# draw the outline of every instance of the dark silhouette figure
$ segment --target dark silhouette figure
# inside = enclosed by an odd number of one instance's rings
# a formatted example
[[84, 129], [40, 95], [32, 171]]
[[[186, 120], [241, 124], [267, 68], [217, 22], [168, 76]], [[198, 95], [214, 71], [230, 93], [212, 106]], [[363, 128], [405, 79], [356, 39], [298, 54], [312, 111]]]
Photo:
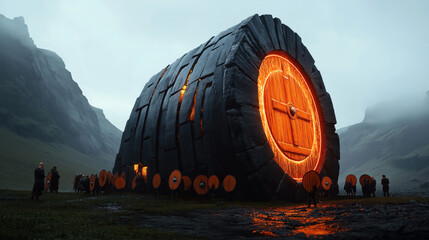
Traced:
[[383, 193], [385, 198], [387, 196], [388, 197], [390, 196], [389, 191], [389, 179], [385, 177], [387, 176], [383, 175], [382, 176], [381, 183], [383, 187]]
[[345, 192], [346, 190], [347, 196], [351, 196], [352, 194], [352, 183], [348, 181], [346, 181], [344, 187]]
[[370, 195], [373, 197], [375, 197], [376, 185], [376, 181], [373, 176], [372, 178], [371, 176], [370, 187]]
[[145, 192], [145, 184], [144, 179], [140, 172], [137, 174], [136, 181], [136, 186], [135, 191], [139, 193], [141, 193]]
[[60, 176], [57, 170], [56, 166], [54, 166], [51, 170], [51, 177], [50, 188], [50, 192], [54, 192], [58, 193], [59, 185], [59, 180]]
[[352, 196], [355, 196], [356, 194], [356, 185], [353, 185], [352, 188]]
[[101, 193], [100, 192], [99, 178], [98, 177], [96, 173], [95, 177], [94, 188], [93, 192], [97, 194]]
[[317, 199], [316, 201], [317, 187], [315, 186], [314, 185], [312, 191], [309, 192], [308, 199], [308, 205], [309, 209], [311, 206], [311, 202], [315, 203], [314, 204], [315, 209], [317, 207], [316, 203]]
[[91, 193], [90, 188], [90, 181], [89, 176], [85, 176], [83, 183], [83, 189], [84, 187], [85, 194], [89, 194]]
[[79, 188], [81, 180], [81, 179], [83, 176], [83, 174], [77, 174], [77, 175], [75, 174], [74, 186], [73, 187], [74, 191], [79, 193], [80, 192]]
[[370, 192], [371, 184], [369, 179], [365, 179], [364, 182], [363, 186], [362, 187], [363, 196], [366, 197], [370, 197]]
[[38, 168], [35, 169], [34, 174], [34, 178], [35, 180], [32, 191], [32, 200], [33, 200], [35, 196], [37, 201], [42, 193], [43, 190], [44, 192], [44, 181], [45, 177], [44, 166], [43, 162], [40, 162]]

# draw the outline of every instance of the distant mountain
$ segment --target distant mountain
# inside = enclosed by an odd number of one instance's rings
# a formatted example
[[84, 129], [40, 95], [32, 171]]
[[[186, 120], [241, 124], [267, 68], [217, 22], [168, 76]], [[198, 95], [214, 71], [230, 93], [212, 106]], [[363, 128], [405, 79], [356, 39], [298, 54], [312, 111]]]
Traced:
[[[30, 36], [26, 25], [22, 16], [11, 20], [0, 14], [0, 140], [2, 144], [0, 148], [0, 162], [8, 165], [0, 167], [0, 188], [9, 188], [10, 186], [26, 188], [31, 184], [32, 172], [37, 165], [39, 161], [45, 161], [48, 169], [57, 164], [59, 171], [68, 174], [62, 181], [71, 181], [71, 169], [88, 173], [99, 171], [103, 168], [109, 169], [113, 166], [115, 157], [119, 147], [122, 132], [109, 122], [104, 115], [102, 110], [91, 106], [76, 82], [73, 81], [71, 74], [65, 67], [63, 60], [55, 53], [51, 51], [37, 48]], [[77, 170], [76, 166], [85, 166], [89, 168]], [[54, 154], [55, 158], [48, 157], [46, 153]], [[19, 141], [20, 148], [15, 147]], [[19, 183], [23, 178], [28, 180]]]
[[378, 182], [377, 189], [381, 190], [380, 180], [382, 174], [386, 174], [391, 181], [391, 190], [401, 192], [414, 192], [418, 191], [429, 192], [429, 92], [427, 92], [425, 100], [415, 101], [403, 100], [380, 103], [366, 110], [365, 117], [362, 122], [339, 130], [341, 149], [340, 174], [340, 187], [344, 184], [345, 177], [349, 174], [354, 174], [358, 177], [365, 173], [375, 177]]

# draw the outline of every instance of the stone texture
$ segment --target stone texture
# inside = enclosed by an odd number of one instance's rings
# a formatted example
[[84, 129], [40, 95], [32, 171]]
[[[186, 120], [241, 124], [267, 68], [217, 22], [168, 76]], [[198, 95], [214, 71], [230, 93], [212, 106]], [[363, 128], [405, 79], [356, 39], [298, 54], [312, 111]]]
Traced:
[[313, 58], [301, 41], [300, 37], [288, 27], [282, 24], [280, 20], [269, 15], [260, 16], [254, 15], [212, 38], [205, 43], [187, 53], [152, 78], [144, 88], [136, 103], [126, 127], [122, 146], [117, 158], [116, 171], [128, 168], [136, 153], [141, 154], [141, 162], [148, 166], [149, 179], [157, 172], [161, 174], [163, 181], [160, 192], [169, 193], [165, 182], [172, 170], [178, 169], [192, 178], [200, 174], [209, 175], [216, 174], [221, 180], [228, 174], [232, 174], [237, 179], [237, 188], [234, 194], [237, 198], [265, 200], [278, 198], [292, 201], [301, 198], [303, 189], [297, 182], [285, 174], [273, 159], [273, 153], [267, 141], [260, 117], [257, 84], [260, 64], [267, 54], [275, 50], [283, 50], [296, 59], [300, 66], [308, 75], [313, 84], [322, 108], [327, 139], [326, 146], [326, 160], [321, 172], [337, 180], [338, 172], [339, 144], [338, 136], [335, 132], [335, 116], [331, 100], [326, 90], [320, 73], [315, 66]]

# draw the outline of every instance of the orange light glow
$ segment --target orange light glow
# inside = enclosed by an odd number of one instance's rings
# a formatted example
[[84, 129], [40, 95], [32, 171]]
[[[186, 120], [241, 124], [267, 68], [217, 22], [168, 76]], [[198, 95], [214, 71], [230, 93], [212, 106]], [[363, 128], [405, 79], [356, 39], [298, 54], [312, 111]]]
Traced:
[[301, 207], [286, 207], [284, 208], [272, 208], [249, 214], [253, 224], [253, 233], [264, 236], [275, 237], [279, 236], [284, 237], [284, 229], [292, 228], [291, 226], [287, 226], [289, 222], [293, 222], [295, 226], [293, 231], [288, 234], [290, 236], [303, 233], [308, 237], [313, 237], [317, 238], [324, 235], [331, 235], [338, 232], [348, 231], [335, 224], [335, 215], [330, 214], [325, 216], [321, 215], [313, 216], [311, 209], [304, 209]]
[[142, 169], [142, 174], [145, 184], [147, 181], [147, 166], [144, 166]]
[[134, 171], [136, 175], [138, 173], [139, 165], [140, 164], [134, 164]]
[[179, 98], [179, 102], [181, 103], [183, 98], [184, 92], [185, 94], [186, 88], [187, 87], [185, 84], [181, 90]]
[[261, 116], [263, 128], [270, 146], [273, 151], [275, 160], [283, 170], [286, 173], [300, 183], [304, 174], [310, 170], [314, 170], [320, 172], [324, 161], [325, 153], [324, 149], [325, 145], [325, 139], [321, 112], [319, 103], [310, 79], [294, 60], [294, 59], [282, 51], [276, 51], [267, 55], [262, 62], [259, 70], [258, 83], [258, 88], [259, 110]]

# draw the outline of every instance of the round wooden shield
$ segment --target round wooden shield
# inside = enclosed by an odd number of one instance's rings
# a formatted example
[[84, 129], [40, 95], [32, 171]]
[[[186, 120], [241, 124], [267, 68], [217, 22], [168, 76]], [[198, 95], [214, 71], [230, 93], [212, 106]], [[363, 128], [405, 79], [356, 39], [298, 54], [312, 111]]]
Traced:
[[91, 174], [90, 179], [90, 190], [93, 191], [95, 186], [95, 175], [93, 174]]
[[169, 183], [169, 187], [171, 190], [175, 190], [179, 188], [182, 179], [182, 175], [180, 171], [178, 170], [174, 170], [170, 175], [168, 185]]
[[113, 174], [113, 175], [111, 179], [111, 183], [114, 187], [115, 186], [115, 182], [118, 177], [120, 176], [118, 175], [120, 174], [117, 173]]
[[231, 192], [235, 190], [236, 185], [236, 181], [235, 177], [231, 176], [233, 175], [228, 175], [224, 178], [223, 183], [223, 187], [226, 192]]
[[329, 190], [332, 184], [332, 181], [330, 177], [326, 176], [322, 178], [322, 185], [323, 189], [328, 190]]
[[366, 179], [368, 179], [370, 183], [371, 181], [371, 177], [369, 175], [365, 174], [364, 174], [360, 177], [359, 181], [361, 185], [362, 186], [363, 186]]
[[301, 181], [304, 174], [311, 170], [315, 170], [320, 171], [324, 163], [325, 153], [324, 149], [325, 143], [323, 116], [321, 110], [319, 101], [309, 76], [295, 64], [295, 60], [284, 52], [278, 51], [269, 54], [265, 57], [260, 66], [258, 79], [258, 88], [259, 110], [262, 121], [262, 125], [268, 141], [274, 153], [274, 159], [283, 170], [286, 173], [297, 181]]
[[45, 191], [47, 191], [49, 189], [51, 180], [51, 174], [50, 171], [47, 175], [46, 179], [45, 180]]
[[203, 175], [198, 175], [194, 180], [193, 185], [194, 189], [199, 195], [203, 195], [207, 193], [209, 189], [208, 185], [208, 181], [207, 176]]
[[159, 173], [156, 173], [153, 178], [152, 183], [152, 185], [154, 189], [158, 189], [160, 187], [161, 181], [161, 177]]
[[302, 181], [303, 186], [306, 191], [309, 192], [313, 191], [313, 188], [316, 187], [316, 189], [319, 189], [321, 181], [319, 174], [316, 171], [312, 170], [304, 174]]
[[117, 177], [115, 181], [115, 187], [117, 190], [121, 190], [125, 188], [126, 184], [126, 182], [125, 177], [120, 177], [122, 176], [118, 177]]
[[99, 180], [99, 185], [100, 187], [104, 187], [106, 185], [107, 179], [107, 174], [106, 169], [105, 171], [104, 169], [100, 171], [99, 177], [98, 182]]
[[132, 190], [135, 190], [136, 186], [136, 183], [137, 175], [135, 176], [134, 177], [132, 181]]
[[111, 171], [108, 171], [107, 176], [107, 184], [111, 184], [112, 182], [112, 175]]
[[192, 184], [192, 180], [191, 179], [189, 176], [182, 176], [182, 179], [184, 187], [184, 191], [186, 191], [190, 190]]
[[211, 175], [208, 180], [209, 189], [217, 190], [219, 186], [220, 182], [218, 177], [215, 175]]
[[356, 186], [357, 180], [356, 176], [352, 174], [348, 175], [346, 178], [346, 182], [351, 182], [352, 186]]

